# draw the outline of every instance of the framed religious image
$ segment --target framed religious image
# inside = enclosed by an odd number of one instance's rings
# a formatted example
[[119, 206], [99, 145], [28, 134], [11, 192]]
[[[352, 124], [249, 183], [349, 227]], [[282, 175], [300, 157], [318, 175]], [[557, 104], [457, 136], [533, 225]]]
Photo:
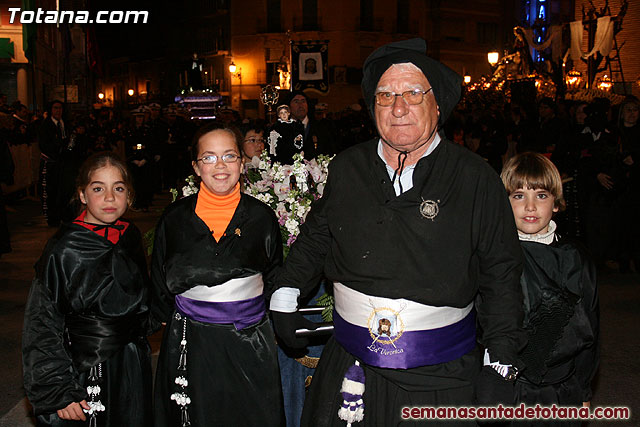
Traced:
[[346, 67], [339, 66], [335, 66], [337, 67], [334, 67], [334, 83], [342, 83], [346, 84], [347, 82], [347, 72]]
[[320, 52], [311, 52], [303, 53], [301, 52], [299, 56], [299, 80], [323, 80], [323, 67], [322, 56]]

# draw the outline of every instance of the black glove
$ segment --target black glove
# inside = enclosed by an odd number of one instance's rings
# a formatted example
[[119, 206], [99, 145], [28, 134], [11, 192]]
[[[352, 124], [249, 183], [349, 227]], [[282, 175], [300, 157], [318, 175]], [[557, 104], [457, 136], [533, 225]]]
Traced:
[[481, 371], [476, 380], [476, 403], [480, 406], [496, 406], [501, 403], [504, 406], [513, 406], [514, 402], [514, 387], [515, 381], [506, 379], [498, 374], [495, 370], [488, 366], [483, 366]]
[[292, 349], [301, 349], [305, 347], [310, 343], [307, 337], [296, 337], [295, 332], [298, 329], [305, 329], [315, 330], [318, 325], [302, 316], [298, 311], [290, 313], [272, 311], [271, 313], [275, 332], [281, 344]]

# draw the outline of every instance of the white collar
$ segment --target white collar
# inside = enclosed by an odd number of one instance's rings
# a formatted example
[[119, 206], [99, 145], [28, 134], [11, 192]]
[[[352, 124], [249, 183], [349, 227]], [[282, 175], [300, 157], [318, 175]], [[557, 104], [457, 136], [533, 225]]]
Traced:
[[548, 245], [552, 243], [555, 239], [555, 232], [557, 227], [554, 221], [551, 220], [548, 227], [548, 231], [544, 233], [540, 233], [534, 235], [522, 233], [518, 230], [518, 236], [520, 241], [527, 241], [545, 244]]
[[[435, 132], [435, 136], [429, 147], [421, 157], [421, 159], [431, 154], [439, 144], [442, 141], [438, 133], [439, 132]], [[383, 142], [380, 137], [377, 148], [377, 153], [383, 161], [387, 167], [390, 167], [385, 158], [383, 154], [382, 147]], [[405, 169], [414, 169], [417, 162], [414, 164], [406, 167]]]

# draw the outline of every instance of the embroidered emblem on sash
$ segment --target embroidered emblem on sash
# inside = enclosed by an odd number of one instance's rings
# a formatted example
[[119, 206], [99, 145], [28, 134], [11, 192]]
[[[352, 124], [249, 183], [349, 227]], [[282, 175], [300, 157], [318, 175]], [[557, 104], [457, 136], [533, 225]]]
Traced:
[[399, 311], [386, 307], [377, 308], [372, 305], [373, 309], [367, 321], [368, 330], [372, 339], [371, 344], [367, 347], [370, 351], [375, 352], [383, 356], [390, 356], [394, 354], [403, 353], [404, 349], [397, 346], [396, 343], [403, 334], [405, 327], [403, 320], [400, 313], [404, 307]]
[[441, 201], [423, 200], [419, 208], [421, 215], [425, 218], [432, 220], [438, 215], [439, 211], [439, 205], [437, 204]]

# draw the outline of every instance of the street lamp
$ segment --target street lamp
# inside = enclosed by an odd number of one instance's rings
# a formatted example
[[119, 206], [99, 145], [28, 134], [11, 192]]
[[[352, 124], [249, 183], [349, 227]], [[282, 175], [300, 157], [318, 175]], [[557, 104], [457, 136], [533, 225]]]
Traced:
[[128, 95], [131, 96], [133, 96], [135, 93], [134, 89], [129, 89], [128, 91]]
[[497, 51], [493, 51], [488, 53], [487, 56], [489, 64], [493, 67], [498, 63], [499, 58], [499, 54]]
[[99, 92], [97, 96], [98, 96], [98, 97], [101, 101], [105, 98], [105, 94], [103, 92]]
[[236, 77], [239, 81], [239, 89], [238, 96], [240, 109], [242, 110], [242, 69], [241, 67], [237, 67], [235, 63], [232, 61], [229, 66], [229, 70], [232, 77], [232, 81], [233, 81], [233, 77]]
[[240, 80], [240, 84], [242, 84], [242, 78], [241, 71], [242, 73], [242, 68], [238, 68], [234, 62], [233, 63], [233, 60], [229, 66], [229, 70], [232, 76], [237, 78]]
[[464, 84], [466, 85], [470, 83], [471, 81], [471, 76], [469, 75], [465, 75], [464, 78]]

